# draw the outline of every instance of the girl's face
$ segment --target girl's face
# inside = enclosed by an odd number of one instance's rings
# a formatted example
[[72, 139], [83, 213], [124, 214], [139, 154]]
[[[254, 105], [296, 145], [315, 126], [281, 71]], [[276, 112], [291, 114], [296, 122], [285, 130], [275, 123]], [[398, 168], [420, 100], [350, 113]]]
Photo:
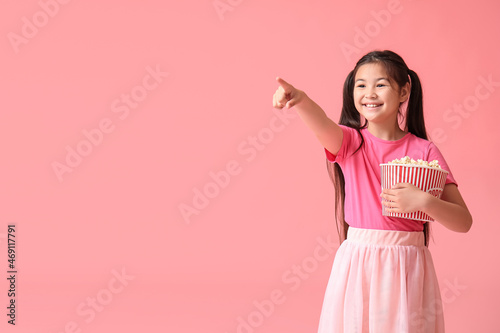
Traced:
[[407, 84], [401, 89], [394, 81], [390, 79], [383, 65], [379, 63], [369, 63], [359, 67], [355, 77], [353, 98], [355, 106], [359, 113], [366, 118], [366, 121], [386, 125], [397, 124], [397, 115], [400, 104], [407, 99], [409, 92], [409, 84]]

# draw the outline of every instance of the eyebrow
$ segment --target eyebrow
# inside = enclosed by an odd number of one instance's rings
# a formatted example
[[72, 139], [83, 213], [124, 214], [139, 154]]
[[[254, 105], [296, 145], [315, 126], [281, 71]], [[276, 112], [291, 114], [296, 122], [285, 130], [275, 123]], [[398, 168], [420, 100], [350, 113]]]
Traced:
[[[382, 78], [377, 78], [377, 80], [375, 81], [384, 80], [389, 81], [389, 79], [384, 77], [380, 77]], [[363, 79], [358, 79], [354, 82], [362, 81], [366, 81]]]

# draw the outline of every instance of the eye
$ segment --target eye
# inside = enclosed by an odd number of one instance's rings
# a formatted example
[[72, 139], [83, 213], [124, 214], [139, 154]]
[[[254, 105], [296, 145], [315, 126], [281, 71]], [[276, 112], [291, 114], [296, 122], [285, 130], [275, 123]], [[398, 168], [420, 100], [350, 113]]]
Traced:
[[363, 88], [366, 86], [364, 84], [360, 84], [355, 87], [357, 88]]
[[384, 84], [377, 84], [377, 87], [383, 87], [387, 85]]

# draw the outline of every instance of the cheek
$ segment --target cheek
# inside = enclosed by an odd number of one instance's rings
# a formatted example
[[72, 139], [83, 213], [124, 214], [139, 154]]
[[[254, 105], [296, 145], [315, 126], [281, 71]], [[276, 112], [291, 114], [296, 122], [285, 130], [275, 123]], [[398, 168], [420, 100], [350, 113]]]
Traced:
[[355, 104], [360, 104], [360, 100], [362, 97], [362, 95], [358, 93], [354, 93], [353, 96]]

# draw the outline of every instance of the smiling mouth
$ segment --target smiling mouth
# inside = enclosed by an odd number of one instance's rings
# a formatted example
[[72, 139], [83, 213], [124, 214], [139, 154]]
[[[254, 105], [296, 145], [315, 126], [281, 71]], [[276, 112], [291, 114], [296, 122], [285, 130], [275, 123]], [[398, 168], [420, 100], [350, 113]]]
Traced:
[[381, 106], [384, 104], [380, 104], [371, 103], [367, 104], [363, 104], [364, 107], [371, 108], [376, 108]]

